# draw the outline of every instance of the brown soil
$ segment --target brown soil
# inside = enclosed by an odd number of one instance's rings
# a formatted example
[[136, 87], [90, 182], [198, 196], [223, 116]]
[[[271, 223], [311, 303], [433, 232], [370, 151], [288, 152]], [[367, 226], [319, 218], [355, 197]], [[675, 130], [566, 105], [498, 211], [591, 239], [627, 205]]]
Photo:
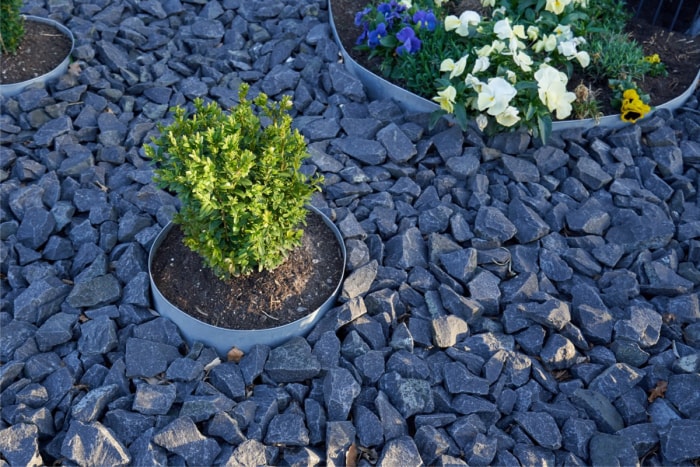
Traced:
[[[642, 90], [651, 96], [651, 106], [665, 103], [680, 95], [691, 86], [698, 72], [700, 60], [700, 39], [694, 39], [678, 32], [674, 32], [658, 25], [653, 26], [642, 18], [635, 18], [629, 24], [629, 31], [633, 38], [644, 47], [645, 54], [650, 55], [655, 53], [659, 54], [668, 71], [668, 77], [647, 77], [639, 84]], [[381, 76], [379, 69], [379, 59], [369, 60], [366, 54], [354, 49], [356, 39], [362, 30], [354, 25], [354, 14], [367, 5], [368, 0], [331, 0], [333, 17], [338, 35], [343, 46], [350, 56], [361, 65]], [[591, 83], [575, 73], [570, 80], [574, 87], [581, 81], [594, 89], [604, 115], [618, 114], [620, 109], [613, 109], [609, 103], [612, 94], [605, 83]], [[433, 97], [432, 94], [422, 96], [429, 99]], [[400, 82], [394, 83], [402, 87]]]
[[179, 308], [199, 320], [220, 327], [234, 329], [262, 329], [280, 326], [302, 318], [319, 307], [331, 296], [341, 279], [343, 272], [342, 253], [335, 236], [319, 215], [311, 212], [307, 217], [307, 224], [301, 245], [292, 251], [284, 263], [273, 271], [265, 271], [244, 276], [234, 277], [224, 281], [217, 278], [210, 269], [205, 266], [201, 258], [182, 243], [183, 234], [177, 224], [172, 228], [154, 256], [151, 268], [154, 280], [163, 296]]
[[29, 20], [24, 21], [25, 35], [16, 54], [0, 54], [1, 61], [0, 66], [0, 84], [13, 84], [29, 80], [48, 73], [54, 69], [71, 53], [71, 40], [60, 31], [50, 25]]

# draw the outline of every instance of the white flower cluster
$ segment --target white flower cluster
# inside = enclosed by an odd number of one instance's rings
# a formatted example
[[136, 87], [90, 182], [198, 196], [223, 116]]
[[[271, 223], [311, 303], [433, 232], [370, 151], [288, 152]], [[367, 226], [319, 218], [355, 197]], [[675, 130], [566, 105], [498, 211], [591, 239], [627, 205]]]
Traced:
[[[517, 95], [516, 84], [521, 81], [535, 81], [537, 86], [537, 95], [544, 106], [558, 119], [566, 119], [571, 113], [575, 94], [566, 90], [568, 76], [549, 64], [551, 54], [559, 54], [567, 60], [577, 60], [582, 67], [587, 67], [591, 61], [588, 53], [579, 49], [580, 45], [585, 44], [585, 38], [574, 36], [570, 26], [559, 24], [549, 33], [543, 33], [538, 26], [538, 21], [527, 26], [513, 22], [503, 7], [492, 10], [491, 19], [484, 20], [477, 11], [465, 11], [458, 16], [451, 15], [444, 18], [444, 29], [461, 37], [478, 38], [490, 43], [468, 51], [458, 59], [449, 58], [442, 61], [440, 71], [447, 74], [451, 83], [433, 98], [446, 112], [453, 113], [460, 92], [467, 93], [466, 104], [468, 109], [479, 111], [476, 121], [482, 130], [487, 126], [489, 117], [495, 118], [496, 122], [505, 127], [511, 127], [521, 120], [521, 111], [512, 103]], [[546, 0], [545, 10], [559, 16], [570, 3], [585, 9], [587, 0]], [[481, 0], [483, 7], [495, 7], [495, 0]]]

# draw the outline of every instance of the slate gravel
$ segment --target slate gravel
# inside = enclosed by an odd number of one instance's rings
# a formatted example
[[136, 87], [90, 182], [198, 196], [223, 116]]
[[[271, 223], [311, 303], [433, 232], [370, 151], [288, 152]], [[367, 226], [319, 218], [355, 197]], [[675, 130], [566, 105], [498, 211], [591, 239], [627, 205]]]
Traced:
[[[340, 63], [324, 0], [28, 1], [25, 12], [59, 19], [76, 34], [72, 71], [55, 83], [0, 101], [0, 209], [1, 215], [0, 463], [92, 465], [350, 465], [592, 465], [690, 465], [700, 457], [700, 92], [674, 113], [666, 111], [621, 130], [567, 130], [555, 134], [545, 147], [521, 132], [486, 138], [472, 129], [464, 134], [444, 121], [430, 131], [427, 116], [404, 113], [394, 101], [368, 101], [361, 84]], [[274, 97], [293, 96], [295, 124], [309, 141], [310, 158], [303, 169], [323, 173], [327, 185], [313, 203], [333, 216], [345, 236], [350, 262], [341, 300], [310, 334], [272, 349], [258, 345], [239, 361], [212, 365], [218, 355], [202, 345], [186, 346], [173, 324], [152, 313], [147, 277], [147, 251], [156, 234], [177, 209], [177, 200], [154, 186], [143, 147], [171, 117], [167, 108], [201, 97], [232, 105], [240, 82]]]

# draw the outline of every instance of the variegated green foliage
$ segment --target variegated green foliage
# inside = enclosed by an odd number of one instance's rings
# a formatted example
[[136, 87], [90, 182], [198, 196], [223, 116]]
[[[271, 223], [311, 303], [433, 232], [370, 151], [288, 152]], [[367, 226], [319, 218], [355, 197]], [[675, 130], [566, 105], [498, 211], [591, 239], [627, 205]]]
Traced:
[[20, 10], [22, 5], [22, 0], [0, 0], [0, 48], [3, 53], [15, 53], [24, 36], [24, 21], [20, 14]]
[[[260, 94], [251, 101], [246, 98], [249, 86], [242, 84], [239, 93], [240, 104], [226, 113], [214, 102], [205, 105], [202, 100], [194, 100], [195, 112], [188, 116], [182, 107], [173, 108], [175, 121], [167, 127], [160, 126], [161, 136], [144, 149], [155, 165], [155, 181], [159, 186], [175, 193], [181, 202], [180, 210], [173, 220], [183, 228], [186, 246], [201, 255], [219, 277], [247, 274], [257, 270], [274, 269], [282, 263], [290, 251], [300, 243], [309, 200], [314, 191], [319, 190], [323, 178], [319, 176], [308, 177], [299, 171], [303, 161], [308, 155], [302, 134], [291, 128], [292, 120], [287, 111], [291, 106], [291, 98], [286, 96], [278, 103], [271, 102], [265, 94]], [[254, 110], [257, 105], [262, 114], [262, 120]]]

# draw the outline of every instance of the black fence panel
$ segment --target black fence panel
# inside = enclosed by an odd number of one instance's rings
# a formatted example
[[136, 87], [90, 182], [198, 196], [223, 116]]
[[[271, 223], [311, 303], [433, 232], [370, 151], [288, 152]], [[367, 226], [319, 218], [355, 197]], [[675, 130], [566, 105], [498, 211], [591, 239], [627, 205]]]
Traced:
[[700, 0], [629, 0], [628, 4], [634, 12], [635, 16], [641, 18], [654, 25], [658, 25], [670, 30], [695, 36], [700, 35]]

